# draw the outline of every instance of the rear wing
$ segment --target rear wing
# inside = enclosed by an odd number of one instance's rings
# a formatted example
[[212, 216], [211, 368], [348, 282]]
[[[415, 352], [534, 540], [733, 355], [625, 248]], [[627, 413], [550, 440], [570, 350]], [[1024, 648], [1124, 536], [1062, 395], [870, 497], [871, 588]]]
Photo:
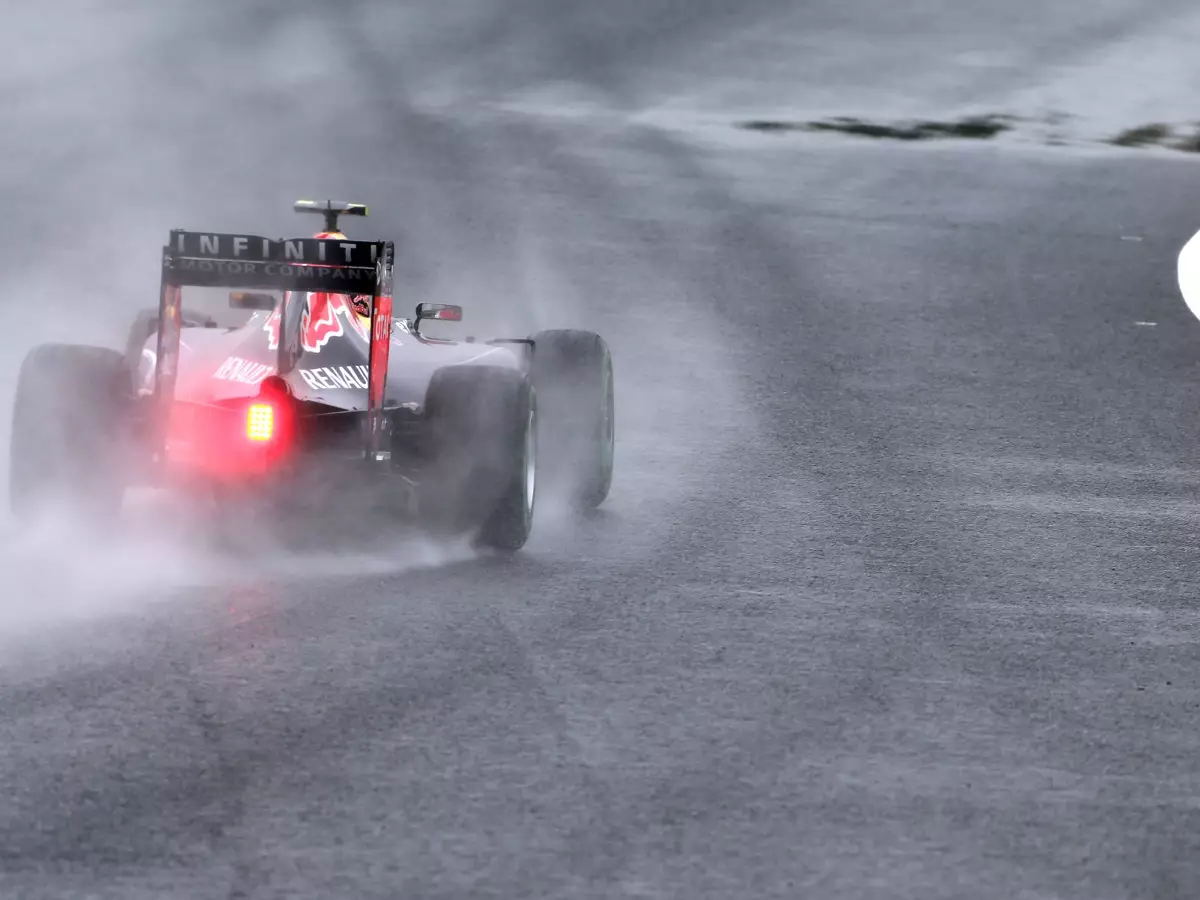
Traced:
[[[195, 232], [174, 229], [163, 249], [159, 324], [154, 394], [165, 418], [175, 393], [182, 323], [182, 288], [186, 286], [238, 288], [365, 295], [373, 297], [370, 339], [367, 429], [364, 438], [367, 458], [381, 460], [390, 458], [383, 407], [391, 336], [393, 243], [342, 239], [322, 240], [313, 238], [271, 239], [256, 235]], [[293, 370], [303, 354], [300, 324], [307, 304], [287, 303], [282, 307], [278, 348], [278, 371], [281, 376]]]
[[393, 243], [341, 240], [320, 240], [312, 238], [276, 240], [254, 235], [201, 233], [175, 230], [163, 250], [163, 283], [171, 286], [232, 287], [359, 294], [373, 294], [381, 277], [380, 266], [393, 264]]

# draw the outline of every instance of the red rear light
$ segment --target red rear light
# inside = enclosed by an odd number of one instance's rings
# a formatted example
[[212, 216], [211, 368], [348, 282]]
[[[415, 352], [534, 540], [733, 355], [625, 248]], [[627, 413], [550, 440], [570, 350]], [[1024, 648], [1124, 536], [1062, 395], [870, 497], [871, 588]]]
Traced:
[[246, 419], [246, 437], [253, 442], [269, 442], [275, 434], [276, 419], [274, 405], [263, 403], [254, 403], [248, 407]]

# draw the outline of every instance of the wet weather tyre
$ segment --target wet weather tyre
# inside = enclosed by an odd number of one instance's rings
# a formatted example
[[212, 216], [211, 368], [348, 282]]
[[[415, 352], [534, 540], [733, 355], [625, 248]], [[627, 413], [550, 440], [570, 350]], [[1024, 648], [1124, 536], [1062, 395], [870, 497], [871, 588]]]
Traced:
[[549, 330], [535, 334], [531, 376], [538, 396], [540, 415], [542, 467], [547, 478], [565, 489], [572, 506], [588, 511], [597, 507], [608, 497], [613, 477], [615, 433], [615, 406], [611, 352], [603, 338], [593, 332], [574, 330]]
[[427, 391], [426, 408], [435, 457], [423, 490], [424, 518], [438, 530], [473, 532], [476, 545], [503, 551], [516, 551], [526, 543], [532, 528], [537, 478], [537, 402], [529, 379], [517, 369], [488, 366], [452, 366], [435, 371]]
[[14, 514], [26, 520], [50, 504], [59, 504], [93, 524], [111, 521], [119, 514], [125, 482], [121, 468], [120, 440], [129, 402], [128, 373], [122, 353], [105, 348], [56, 344], [36, 346], [26, 357], [19, 372], [13, 412], [9, 465], [9, 503]]

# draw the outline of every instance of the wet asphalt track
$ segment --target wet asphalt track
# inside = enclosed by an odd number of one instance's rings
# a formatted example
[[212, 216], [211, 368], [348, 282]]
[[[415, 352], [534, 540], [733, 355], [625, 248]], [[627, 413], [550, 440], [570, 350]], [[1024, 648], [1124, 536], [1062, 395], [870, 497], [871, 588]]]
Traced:
[[[174, 224], [290, 230], [294, 196], [331, 193], [372, 203], [375, 227], [401, 231], [414, 261], [412, 296], [457, 294], [477, 320], [513, 328], [578, 323], [604, 331], [615, 350], [621, 418], [617, 484], [602, 516], [572, 523], [548, 508], [528, 551], [514, 561], [474, 560], [408, 543], [349, 551], [332, 536], [324, 553], [231, 561], [179, 543], [139, 512], [131, 535], [100, 548], [13, 535], [0, 632], [0, 897], [138, 897], [1190, 897], [1200, 888], [1196, 601], [1200, 330], [1174, 291], [1174, 255], [1200, 221], [1200, 178], [1187, 158], [983, 146], [915, 147], [671, 128], [624, 118], [649, 59], [727, 22], [716, 10], [614, 10], [609, 29], [532, 1], [503, 16], [445, 3], [386, 51], [332, 15], [293, 13], [270, 41], [271, 5], [257, 3], [230, 21], [196, 11], [153, 24], [125, 78], [203, 73], [227, 47], [225, 74], [193, 86], [188, 112], [160, 107], [169, 136], [140, 151], [140, 180], [120, 154], [155, 132], [127, 106], [108, 157], [85, 142], [91, 165], [63, 170], [32, 230], [8, 236], [10, 253], [72, 209], [89, 220], [86, 251], [102, 258], [117, 225], [141, 236], [146, 271], [122, 267], [128, 290], [152, 290], [156, 242]], [[313, 88], [299, 50], [327, 39], [377, 49], [342, 58], [343, 86], [309, 98], [318, 126], [299, 128], [297, 99]], [[589, 107], [495, 103], [569, 74], [586, 82]], [[306, 140], [340, 108], [360, 131], [335, 153]], [[101, 213], [81, 198], [100, 188], [127, 188], [128, 206]], [[273, 87], [236, 79], [257, 55], [277, 66]], [[200, 170], [186, 186], [167, 177], [189, 163]]]

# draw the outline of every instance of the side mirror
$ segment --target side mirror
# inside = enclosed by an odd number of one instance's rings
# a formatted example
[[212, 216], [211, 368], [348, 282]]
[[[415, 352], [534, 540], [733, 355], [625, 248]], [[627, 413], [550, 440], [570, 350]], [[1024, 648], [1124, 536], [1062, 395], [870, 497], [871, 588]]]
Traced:
[[277, 298], [271, 294], [258, 292], [238, 292], [229, 293], [229, 307], [236, 309], [262, 311], [273, 311], [278, 303]]
[[418, 321], [426, 319], [448, 321], [462, 321], [462, 306], [444, 304], [420, 303], [416, 309], [416, 316]]
[[424, 320], [453, 321], [458, 322], [462, 321], [463, 314], [461, 306], [445, 304], [421, 303], [416, 308], [416, 318], [413, 331], [418, 331], [420, 322]]

